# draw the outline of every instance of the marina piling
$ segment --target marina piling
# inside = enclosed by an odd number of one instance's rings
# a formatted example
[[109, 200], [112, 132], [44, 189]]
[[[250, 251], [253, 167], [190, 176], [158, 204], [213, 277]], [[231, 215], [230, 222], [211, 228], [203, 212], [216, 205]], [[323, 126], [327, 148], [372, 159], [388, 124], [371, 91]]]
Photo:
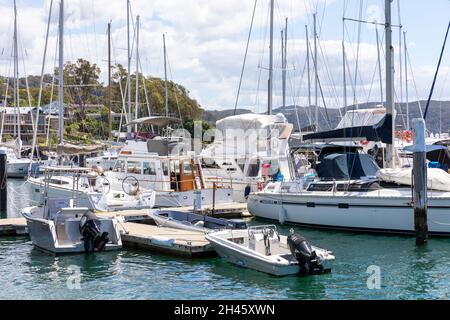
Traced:
[[425, 132], [425, 121], [421, 118], [417, 119], [413, 119], [412, 123], [414, 138], [413, 167], [413, 193], [414, 197], [413, 201], [414, 205], [414, 221], [416, 236], [416, 245], [420, 246], [426, 244], [428, 240], [427, 208], [427, 176], [426, 155]]
[[0, 148], [0, 218], [3, 219], [7, 218], [7, 152], [5, 148]]

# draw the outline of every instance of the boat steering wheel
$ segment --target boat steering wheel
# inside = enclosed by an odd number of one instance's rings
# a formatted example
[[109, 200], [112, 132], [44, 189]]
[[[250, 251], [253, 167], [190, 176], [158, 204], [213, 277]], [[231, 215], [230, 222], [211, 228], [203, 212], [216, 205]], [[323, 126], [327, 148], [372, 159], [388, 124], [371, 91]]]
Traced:
[[136, 195], [139, 190], [139, 182], [136, 177], [131, 176], [127, 176], [122, 182], [122, 188], [123, 190], [126, 194], [131, 196]]
[[95, 185], [95, 189], [96, 191], [101, 193], [104, 195], [108, 194], [110, 191], [111, 187], [110, 183], [108, 179], [104, 177], [98, 177], [96, 180]]

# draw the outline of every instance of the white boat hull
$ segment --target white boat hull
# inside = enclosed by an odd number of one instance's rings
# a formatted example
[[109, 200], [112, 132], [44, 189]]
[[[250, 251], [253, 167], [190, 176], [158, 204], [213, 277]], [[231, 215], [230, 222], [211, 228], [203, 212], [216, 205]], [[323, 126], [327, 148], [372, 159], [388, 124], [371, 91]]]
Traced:
[[[194, 203], [194, 199], [196, 198], [195, 191], [176, 192], [166, 191], [157, 191], [156, 196], [155, 207], [181, 207], [192, 206]], [[229, 203], [233, 203], [233, 190], [227, 188], [225, 189], [216, 189], [215, 200], [215, 204]], [[202, 205], [213, 205], [213, 189], [201, 189]]]
[[[35, 207], [31, 207], [22, 209], [22, 214], [26, 219], [32, 244], [37, 248], [43, 251], [54, 254], [66, 254], [81, 253], [85, 252], [84, 244], [80, 237], [79, 233], [76, 229], [78, 225], [78, 221], [73, 221], [72, 223], [66, 222], [64, 232], [66, 235], [66, 239], [61, 239], [61, 233], [57, 232], [57, 228], [54, 221], [32, 217], [32, 211], [37, 209]], [[101, 220], [101, 224], [100, 228], [101, 232], [108, 232], [111, 241], [105, 246], [104, 251], [118, 250], [122, 248], [122, 244], [117, 223], [114, 219]], [[78, 238], [74, 239], [73, 235], [78, 235]]]
[[[92, 210], [101, 211], [108, 211], [107, 204], [105, 201], [104, 197], [97, 193], [87, 193], [79, 191], [75, 191], [70, 189], [62, 188], [52, 186], [48, 188], [48, 197], [55, 199], [75, 199], [74, 202], [75, 205], [81, 207], [86, 207]], [[35, 181], [35, 179], [29, 179], [28, 182], [32, 188], [32, 192], [33, 200], [39, 203], [44, 195], [44, 185]]]
[[[387, 233], [405, 233], [410, 234], [415, 232], [413, 208], [411, 204], [411, 190], [405, 189], [396, 196], [379, 196], [377, 192], [344, 194], [340, 195], [320, 195], [306, 192], [297, 194], [260, 192], [250, 195], [248, 203], [249, 212], [258, 217], [263, 218], [314, 227], [324, 228]], [[430, 196], [428, 204], [428, 227], [430, 235], [450, 236], [450, 193]]]
[[[7, 174], [8, 178], [23, 178], [28, 176], [28, 173], [30, 165], [30, 161], [26, 159], [22, 159], [18, 160], [11, 160], [13, 161], [7, 163]], [[31, 174], [38, 172], [39, 168], [39, 164], [37, 162], [33, 162], [31, 169]]]

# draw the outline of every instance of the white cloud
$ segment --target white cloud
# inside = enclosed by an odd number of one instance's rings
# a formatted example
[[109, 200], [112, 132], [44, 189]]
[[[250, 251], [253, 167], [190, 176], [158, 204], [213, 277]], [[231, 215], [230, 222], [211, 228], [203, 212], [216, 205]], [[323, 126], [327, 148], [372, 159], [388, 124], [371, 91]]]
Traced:
[[[140, 14], [142, 23], [140, 52], [144, 73], [163, 77], [162, 33], [166, 33], [168, 52], [173, 80], [184, 85], [204, 108], [229, 108], [234, 106], [244, 54], [249, 24], [254, 2], [250, 0], [209, 1], [205, 0], [155, 0], [150, 2], [146, 0], [132, 0], [133, 15]], [[65, 52], [66, 60], [73, 60], [82, 57], [97, 63], [102, 69], [106, 69], [107, 48], [106, 27], [108, 21], [113, 20], [114, 59], [126, 66], [126, 4], [124, 0], [66, 0], [66, 23]], [[300, 79], [306, 56], [305, 42], [300, 31], [305, 23], [309, 22], [311, 9], [301, 1], [279, 1], [277, 7], [275, 35], [275, 104], [281, 103], [281, 75], [279, 59], [279, 32], [285, 16], [289, 16], [292, 29], [296, 29], [289, 41], [288, 102], [307, 103], [306, 78]], [[254, 107], [258, 111], [264, 111], [266, 103], [268, 40], [264, 37], [265, 33], [268, 4], [260, 0], [243, 81], [239, 106]], [[21, 38], [27, 53], [26, 62], [27, 74], [39, 74], [43, 52], [47, 17], [50, 0], [45, 0], [42, 6], [23, 6], [18, 0]], [[320, 45], [324, 55], [319, 51], [319, 75], [327, 104], [333, 107], [340, 106], [342, 99], [342, 49], [340, 40], [323, 40]], [[373, 100], [379, 98], [379, 82], [376, 70], [377, 52], [375, 44], [362, 42], [360, 48], [358, 87], [357, 91], [358, 101], [364, 102], [368, 98]], [[10, 45], [12, 37], [12, 19], [0, 19], [0, 41], [3, 54], [0, 58], [0, 74], [8, 74]], [[434, 72], [434, 66], [418, 66], [414, 71], [420, 98], [424, 97], [429, 89]], [[59, 1], [54, 1], [53, 20], [46, 71], [51, 72], [55, 54]], [[348, 43], [348, 59], [352, 70], [348, 77], [348, 89], [349, 103], [353, 98], [350, 76], [354, 74], [356, 45]], [[11, 3], [0, 0], [0, 11], [5, 17], [10, 17]], [[410, 86], [410, 96], [415, 98], [414, 89]], [[132, 67], [133, 72], [136, 64], [133, 58]], [[368, 13], [376, 14], [374, 7]], [[326, 1], [327, 6], [335, 1]], [[443, 69], [442, 74], [449, 72]]]

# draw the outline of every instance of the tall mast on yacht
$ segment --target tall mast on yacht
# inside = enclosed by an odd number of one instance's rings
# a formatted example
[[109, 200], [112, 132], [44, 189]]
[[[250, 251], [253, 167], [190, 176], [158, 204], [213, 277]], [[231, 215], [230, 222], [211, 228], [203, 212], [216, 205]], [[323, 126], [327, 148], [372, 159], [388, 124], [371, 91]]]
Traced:
[[395, 115], [394, 108], [394, 93], [393, 82], [394, 70], [393, 59], [394, 49], [392, 45], [392, 37], [391, 14], [391, 4], [392, 0], [385, 0], [385, 20], [386, 54], [386, 114], [391, 115], [392, 127], [391, 125], [392, 144], [388, 144], [386, 147], [386, 164], [388, 168], [394, 168], [395, 165], [394, 160], [394, 155], [395, 151], [394, 146]]
[[111, 63], [111, 22], [109, 22], [108, 25], [108, 93], [109, 107], [108, 128], [109, 128], [108, 132], [109, 140], [113, 139], [112, 138], [112, 89], [111, 72], [112, 68]]
[[[139, 115], [138, 113], [139, 107], [139, 38], [140, 20], [140, 16], [138, 15], [136, 19], [136, 84], [135, 105], [135, 120], [137, 120]], [[135, 132], [139, 131], [138, 130], [138, 126], [136, 123], [135, 128]]]
[[14, 133], [20, 141], [21, 137], [20, 114], [20, 100], [19, 81], [18, 58], [19, 58], [18, 47], [18, 39], [17, 16], [17, 12], [16, 1], [14, 0], [14, 56], [14, 94], [15, 118], [14, 129]]
[[314, 24], [314, 60], [315, 80], [315, 115], [316, 129], [317, 133], [320, 130], [319, 125], [319, 116], [318, 95], [318, 84], [317, 55], [317, 15], [315, 12], [313, 16]]
[[309, 26], [305, 25], [306, 37], [307, 58], [307, 68], [308, 82], [307, 80], [308, 86], [308, 109], [309, 121], [313, 122], [312, 121], [312, 113], [310, 112], [311, 104], [311, 84], [310, 65], [310, 51], [309, 38], [308, 27]]
[[[128, 65], [127, 72], [128, 96], [128, 114], [126, 118], [128, 123], [129, 122], [131, 121], [131, 75], [130, 77], [131, 71], [131, 53], [130, 32], [130, 0], [127, 0], [127, 61]], [[129, 133], [132, 131], [132, 127], [128, 125], [127, 129]]]
[[58, 88], [59, 108], [59, 133], [58, 135], [60, 144], [63, 144], [64, 140], [64, 91], [63, 93], [64, 79], [63, 75], [64, 69], [63, 63], [64, 57], [64, 0], [61, 0], [60, 4], [59, 25], [59, 84]]
[[166, 47], [165, 34], [163, 34], [163, 42], [164, 60], [164, 64], [165, 82], [165, 115], [167, 118], [169, 114], [168, 107], [168, 92], [167, 73], [167, 52]]
[[[282, 63], [282, 78], [283, 98], [283, 107], [286, 107], [286, 92], [287, 72], [287, 44], [288, 24], [288, 18], [286, 18], [285, 23], [285, 27], [284, 32], [283, 31], [281, 32], [282, 38], [282, 58], [283, 56]], [[283, 35], [284, 34], [284, 42], [283, 39]]]
[[270, 46], [269, 67], [269, 73], [268, 94], [268, 115], [272, 115], [273, 101], [273, 57], [274, 35], [274, 0], [271, 0], [270, 9]]
[[406, 40], [406, 32], [403, 32], [404, 42], [404, 49], [405, 77], [405, 81], [406, 109], [406, 118], [407, 116], [406, 122], [407, 130], [410, 130], [409, 110], [409, 99], [408, 80], [408, 67], [407, 60], [408, 54]]

